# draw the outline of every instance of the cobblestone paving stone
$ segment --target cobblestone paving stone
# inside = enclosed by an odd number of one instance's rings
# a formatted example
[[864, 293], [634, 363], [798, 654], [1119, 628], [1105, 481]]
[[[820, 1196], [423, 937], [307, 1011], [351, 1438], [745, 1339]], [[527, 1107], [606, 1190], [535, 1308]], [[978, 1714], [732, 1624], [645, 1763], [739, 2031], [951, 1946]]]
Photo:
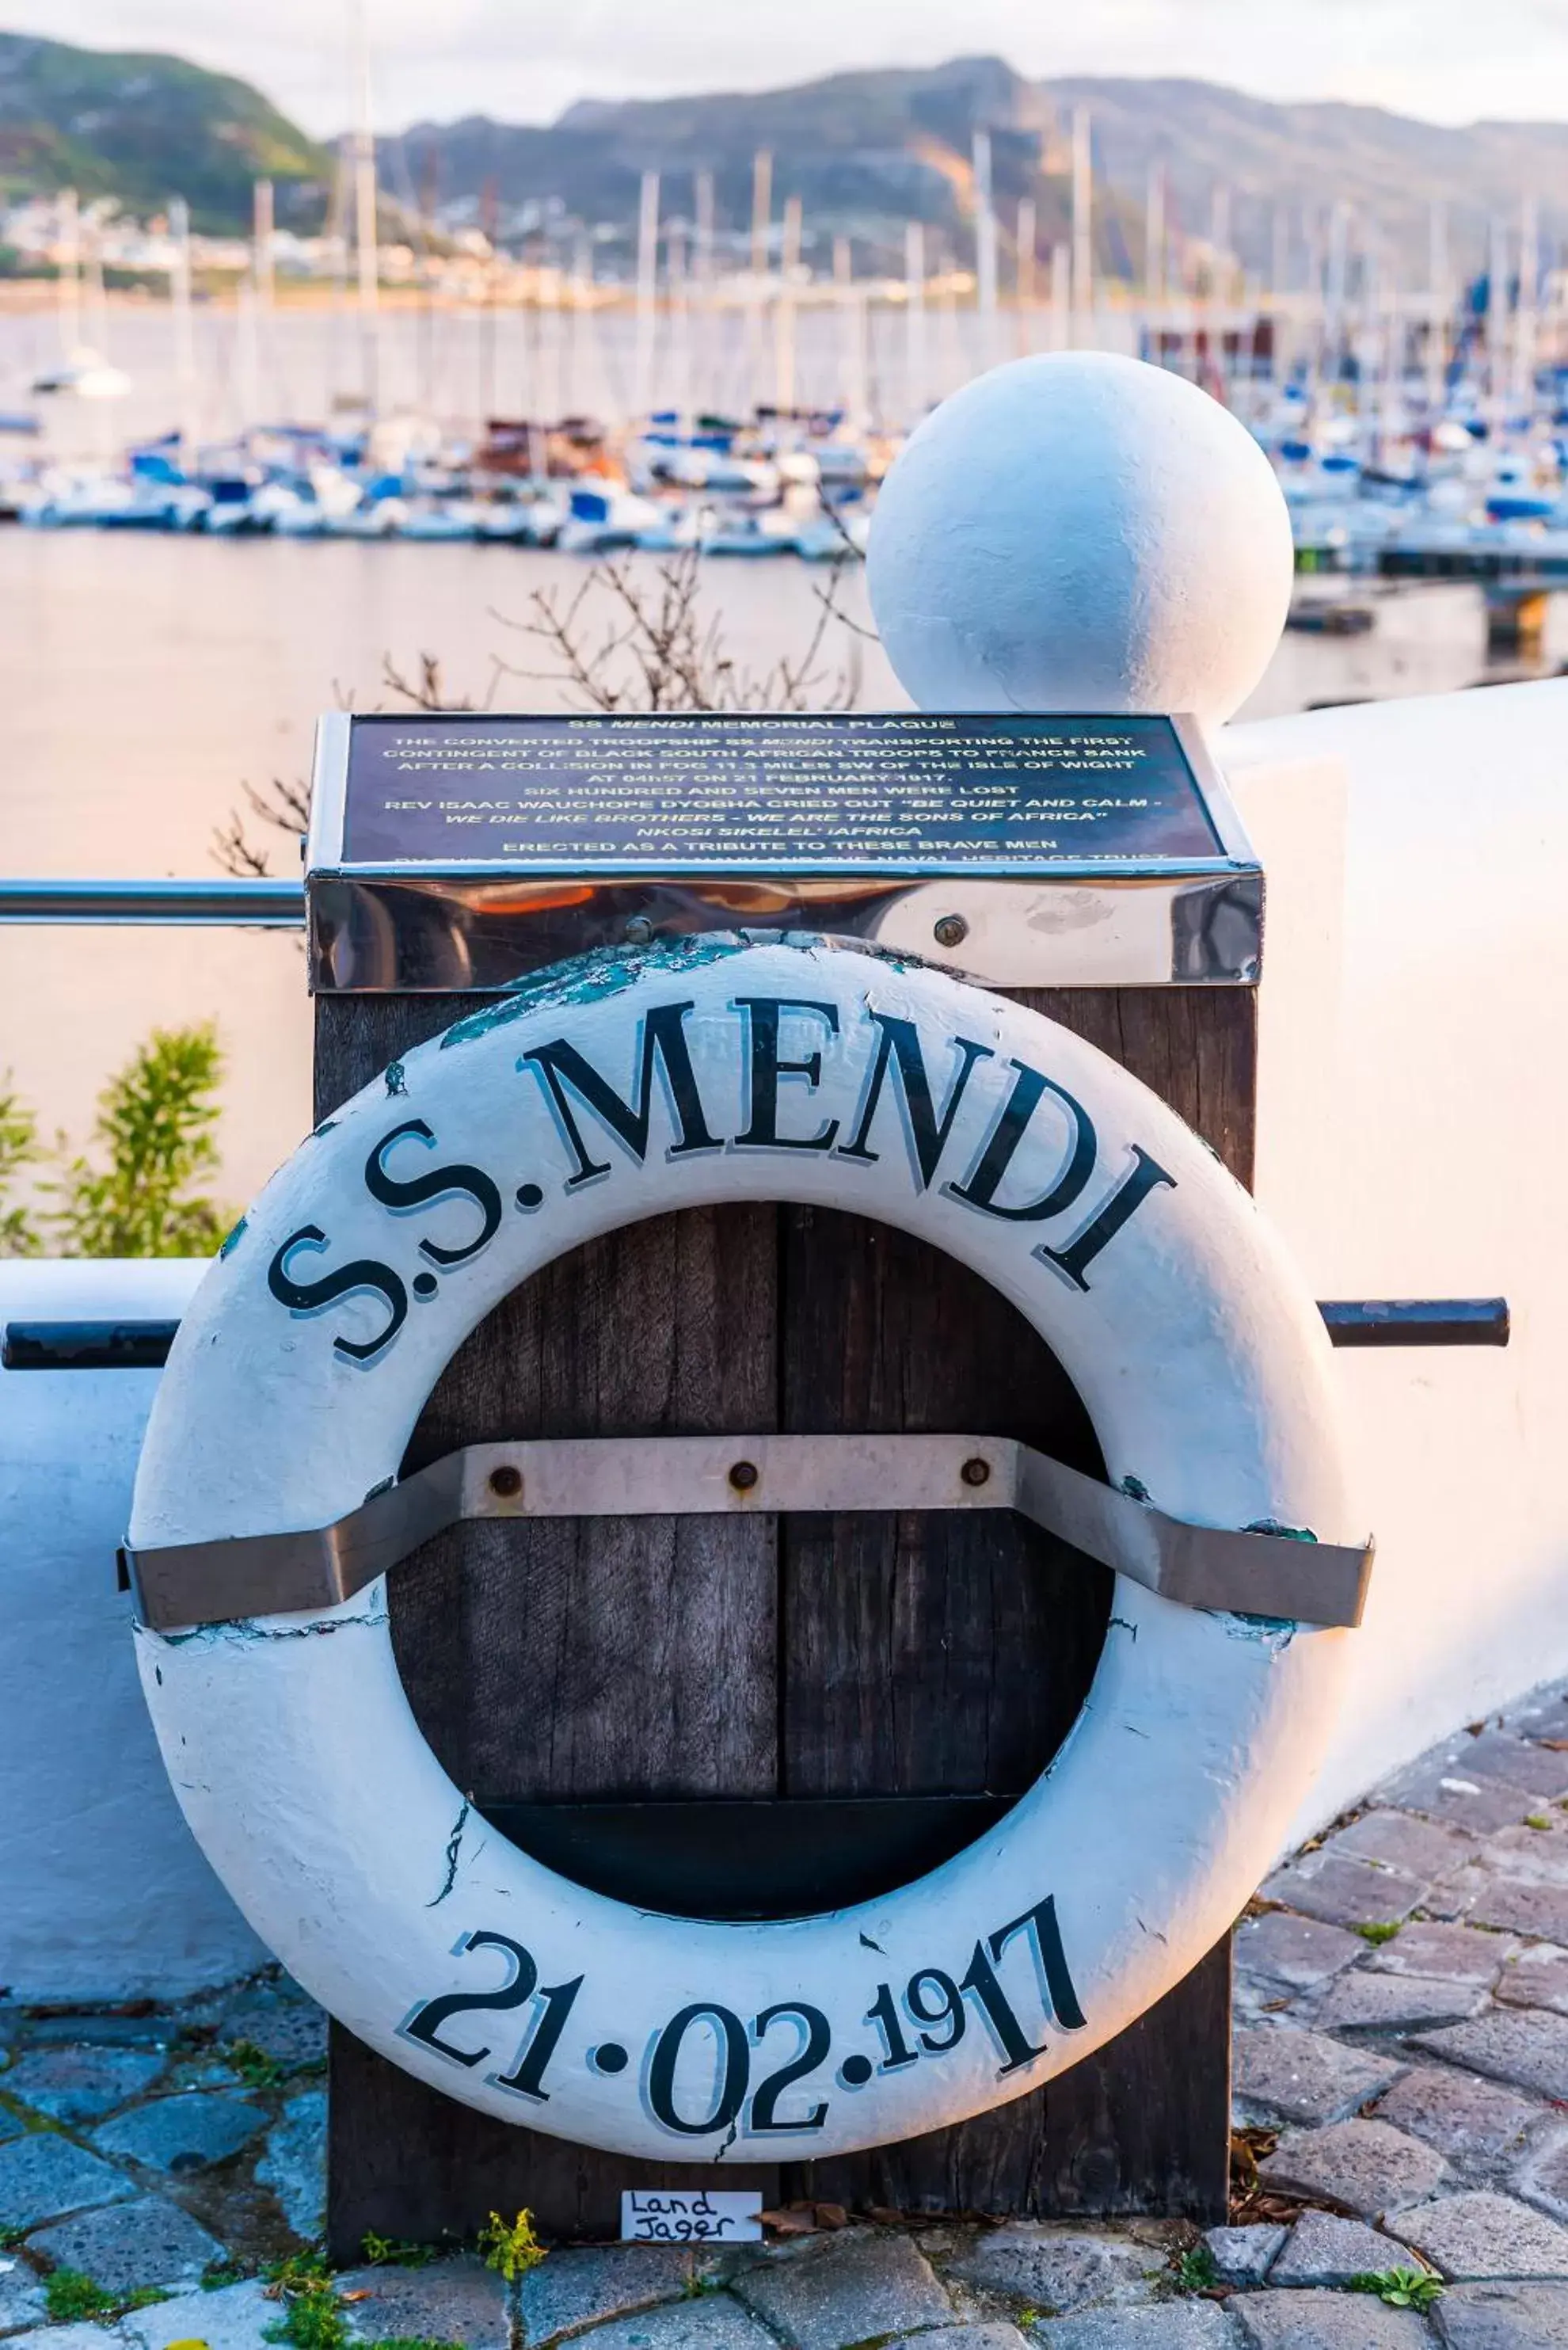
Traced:
[[38, 2276], [16, 2255], [0, 2255], [0, 2334], [32, 2326], [43, 2320], [46, 2307], [42, 2284]]
[[794, 2350], [848, 2350], [848, 2346], [948, 2322], [954, 2314], [951, 2298], [918, 2247], [905, 2236], [856, 2230], [802, 2244], [770, 2261], [755, 2262], [736, 2272], [736, 2288], [743, 2300]]
[[1409, 1975], [1359, 1970], [1334, 1983], [1311, 2012], [1318, 2029], [1401, 2033], [1464, 2021], [1477, 2014], [1487, 2002], [1485, 1985]]
[[1429, 2350], [1433, 2336], [1423, 2318], [1409, 2310], [1389, 2307], [1371, 2295], [1291, 2290], [1250, 2296], [1233, 2303], [1246, 2350]]
[[1277, 1909], [1243, 1921], [1236, 1934], [1236, 1960], [1240, 1972], [1297, 1989], [1309, 1989], [1366, 1956], [1366, 1946], [1361, 1938], [1340, 1928]]
[[1054, 2314], [1066, 2314], [1085, 2306], [1148, 2301], [1166, 2260], [1163, 2251], [1117, 2237], [1012, 2222], [977, 2239], [948, 2263], [949, 2274], [981, 2293], [1002, 2296]]
[[1399, 2247], [1362, 2221], [1337, 2217], [1318, 2210], [1308, 2210], [1292, 2230], [1286, 2244], [1269, 2273], [1274, 2287], [1345, 2287], [1358, 2276], [1386, 2271], [1398, 2264], [1404, 2256]]
[[1213, 2228], [1207, 2231], [1204, 2239], [1221, 2281], [1234, 2286], [1260, 2286], [1291, 2230], [1282, 2224], [1253, 2223]]
[[1445, 2156], [1466, 2183], [1493, 2177], [1521, 2155], [1534, 2133], [1548, 2126], [1549, 2108], [1492, 2083], [1441, 2065], [1424, 2064], [1413, 2066], [1370, 2108], [1373, 2116], [1428, 2142]]
[[204, 2169], [238, 2153], [265, 2126], [269, 2116], [263, 2107], [223, 2092], [191, 2091], [181, 2095], [156, 2098], [110, 2120], [92, 2134], [99, 2152], [131, 2160], [144, 2167], [176, 2175]]
[[277, 2303], [267, 2296], [261, 2281], [252, 2280], [215, 2290], [177, 2293], [166, 2301], [130, 2314], [116, 2330], [131, 2350], [172, 2350], [172, 2345], [197, 2341], [206, 2344], [206, 2350], [261, 2350], [265, 2328], [277, 2323], [280, 2314]]
[[1235, 2085], [1238, 2101], [1252, 2118], [1297, 2123], [1328, 2123], [1345, 2119], [1390, 2085], [1403, 2066], [1397, 2059], [1363, 2049], [1283, 2022], [1237, 2031], [1235, 2037]]
[[[715, 2296], [658, 2308], [642, 2314], [611, 2321], [596, 2330], [590, 2337], [597, 2350], [777, 2350], [778, 2338], [732, 2299]], [[918, 2337], [925, 2346], [940, 2338], [929, 2333]], [[1021, 2345], [1023, 2338], [1012, 2330], [1013, 2342]]]
[[1568, 2128], [1559, 2128], [1554, 2133], [1534, 2138], [1527, 2158], [1517, 2168], [1514, 2183], [1521, 2195], [1561, 2220], [1568, 2222]]
[[[873, 2341], [963, 2350], [1568, 2350], [1568, 1683], [1444, 1742], [1273, 1877], [1237, 1935], [1237, 2120], [1256, 2128], [1263, 2204], [1205, 2238], [1214, 2286], [1183, 2293], [1175, 2262], [1192, 2231], [1154, 2222], [857, 2225], [712, 2257], [651, 2247], [557, 2248], [522, 2288], [528, 2350], [581, 2341], [608, 2350], [836, 2350]], [[260, 2350], [281, 2313], [261, 2272], [319, 2234], [324, 2198], [324, 2018], [277, 1970], [179, 2006], [30, 2010], [0, 1998], [0, 2340], [4, 2350]], [[470, 2252], [419, 2265], [368, 2266], [337, 2280], [352, 2339], [515, 2350], [505, 2289]], [[99, 2324], [46, 2324], [47, 2274], [62, 2264], [85, 2269], [109, 2295], [161, 2284], [168, 2299]], [[1350, 2274], [1427, 2264], [1445, 2285], [1427, 2315], [1345, 2287]]]
[[1496, 1998], [1501, 2002], [1568, 2015], [1568, 1951], [1545, 1943], [1528, 1946], [1503, 1966], [1496, 1983]]
[[1454, 2288], [1438, 2307], [1437, 2321], [1438, 2334], [1447, 2350], [1563, 2350], [1568, 2344], [1568, 2285], [1524, 2283], [1484, 2283]]
[[1435, 2199], [1400, 2213], [1393, 2224], [1399, 2237], [1420, 2251], [1446, 2277], [1459, 2281], [1495, 2278], [1528, 2280], [1568, 2278], [1568, 2230], [1538, 2210], [1511, 2198], [1479, 2189]]
[[1368, 2220], [1426, 2199], [1449, 2178], [1449, 2167], [1440, 2153], [1383, 2121], [1358, 2118], [1313, 2131], [1289, 2133], [1260, 2166], [1260, 2175], [1269, 2189], [1329, 2199]]
[[1520, 1946], [1511, 1938], [1501, 1933], [1480, 1931], [1465, 1925], [1417, 1919], [1406, 1925], [1396, 1939], [1376, 1948], [1365, 1962], [1368, 1974], [1412, 1974], [1490, 1987], [1498, 1981], [1502, 1969]]
[[113, 2046], [44, 2044], [20, 2056], [5, 2074], [5, 2092], [36, 2111], [59, 2122], [82, 2122], [107, 2115], [147, 2089], [164, 2069], [165, 2058], [156, 2052]]
[[[499, 2278], [473, 2255], [464, 2255], [416, 2268], [386, 2263], [343, 2273], [338, 2289], [351, 2299], [348, 2311], [350, 2331], [360, 2340], [417, 2339], [467, 2345], [469, 2350], [505, 2350], [510, 2334], [506, 2292]], [[638, 2303], [626, 2298], [597, 2299], [587, 2292], [578, 2296], [579, 2324]], [[548, 2331], [537, 2322], [538, 2300], [532, 2301], [536, 2322], [528, 2328], [535, 2344], [548, 2339]]]
[[1265, 1882], [1262, 1895], [1324, 1922], [1354, 1929], [1357, 1924], [1397, 1924], [1409, 1916], [1429, 1888], [1431, 1881], [1324, 1848], [1293, 1862]]
[[143, 2285], [166, 2286], [178, 2282], [196, 2282], [210, 2263], [222, 2257], [223, 2246], [184, 2210], [159, 2197], [148, 2196], [102, 2207], [33, 2232], [27, 2246], [48, 2268], [68, 2270], [88, 2276], [110, 2293], [130, 2293]]
[[[1046, 2350], [1234, 2350], [1237, 2334], [1223, 2312], [1210, 2303], [1143, 2308], [1088, 2310], [1075, 2316], [1033, 2323], [1030, 2330], [1033, 2342]], [[923, 2350], [930, 2336], [913, 2337]]]
[[60, 2135], [39, 2132], [15, 2139], [0, 2147], [0, 2229], [23, 2231], [52, 2218], [132, 2193], [132, 2182], [122, 2173]]
[[[533, 2343], [545, 2343], [559, 2334], [681, 2294], [694, 2277], [696, 2267], [693, 2252], [681, 2248], [659, 2246], [618, 2246], [582, 2249], [567, 2262], [552, 2259], [528, 2275], [522, 2288], [522, 2315]], [[410, 2331], [426, 2332], [422, 2324]]]
[[1417, 2034], [1417, 2046], [1469, 2070], [1521, 2088], [1537, 2091], [1552, 2100], [1568, 2100], [1568, 2018], [1540, 2011], [1516, 2008], [1483, 2015], [1462, 2023]]

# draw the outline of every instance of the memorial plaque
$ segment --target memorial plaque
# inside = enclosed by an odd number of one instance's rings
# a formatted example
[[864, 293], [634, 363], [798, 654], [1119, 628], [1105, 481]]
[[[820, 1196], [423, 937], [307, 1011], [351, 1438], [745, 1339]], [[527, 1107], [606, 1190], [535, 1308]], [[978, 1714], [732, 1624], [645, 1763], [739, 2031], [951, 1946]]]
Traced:
[[817, 929], [919, 953], [994, 985], [1252, 983], [1258, 974], [1262, 877], [1194, 724], [1179, 717], [896, 712], [676, 716], [418, 714], [322, 721], [307, 872], [313, 982], [319, 992], [497, 988], [572, 951], [720, 927]]

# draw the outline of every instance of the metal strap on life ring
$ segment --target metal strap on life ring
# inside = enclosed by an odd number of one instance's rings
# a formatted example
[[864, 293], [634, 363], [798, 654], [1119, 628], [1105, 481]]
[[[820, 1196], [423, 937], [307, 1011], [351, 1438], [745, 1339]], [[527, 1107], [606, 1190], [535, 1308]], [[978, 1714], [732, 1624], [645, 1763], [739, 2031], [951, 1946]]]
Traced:
[[1197, 1608], [1286, 1619], [1320, 1627], [1353, 1627], [1361, 1620], [1374, 1548], [1326, 1544], [1282, 1528], [1240, 1531], [1190, 1523], [1086, 1476], [1020, 1442], [964, 1435], [849, 1434], [569, 1440], [469, 1445], [382, 1491], [327, 1527], [120, 1552], [144, 1623], [159, 1632], [269, 1614], [319, 1610], [344, 1601], [462, 1520], [732, 1513], [1013, 1510], [1096, 1561], [1163, 1596]]

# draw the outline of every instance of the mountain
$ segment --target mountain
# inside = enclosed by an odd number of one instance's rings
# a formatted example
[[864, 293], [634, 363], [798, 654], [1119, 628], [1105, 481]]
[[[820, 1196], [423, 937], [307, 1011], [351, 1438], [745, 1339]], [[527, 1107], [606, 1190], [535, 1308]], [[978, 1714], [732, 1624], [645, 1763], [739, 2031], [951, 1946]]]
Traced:
[[849, 231], [872, 244], [901, 243], [906, 218], [956, 224], [972, 210], [970, 152], [973, 129], [982, 123], [992, 130], [998, 191], [1020, 192], [1034, 181], [1050, 129], [1050, 110], [1028, 83], [1000, 59], [961, 59], [934, 69], [857, 71], [781, 90], [620, 103], [581, 102], [548, 129], [512, 127], [481, 117], [442, 126], [421, 123], [386, 145], [394, 194], [434, 187], [443, 210], [493, 201], [505, 214], [534, 213], [555, 199], [569, 215], [594, 224], [635, 220], [641, 173], [654, 168], [668, 180], [667, 207], [691, 217], [694, 173], [712, 172], [719, 228], [742, 235], [750, 230], [753, 152], [762, 147], [773, 153], [774, 215], [789, 194], [801, 194], [809, 224], [819, 234]]
[[[972, 265], [974, 244], [973, 133], [989, 130], [1005, 271], [1020, 200], [1033, 200], [1042, 250], [1067, 235], [1071, 118], [1076, 106], [1091, 111], [1096, 178], [1095, 232], [1100, 268], [1126, 276], [1141, 269], [1147, 173], [1163, 165], [1176, 228], [1201, 238], [1216, 229], [1252, 269], [1267, 270], [1280, 218], [1293, 276], [1301, 277], [1309, 238], [1322, 244], [1334, 203], [1353, 208], [1353, 247], [1379, 244], [1412, 286], [1425, 284], [1430, 204], [1448, 204], [1452, 265], [1481, 267], [1492, 219], [1517, 220], [1522, 196], [1536, 200], [1544, 255], [1568, 238], [1568, 123], [1479, 123], [1456, 130], [1341, 102], [1277, 104], [1199, 80], [1086, 78], [1033, 83], [999, 57], [977, 57], [935, 67], [852, 71], [775, 90], [574, 106], [551, 127], [511, 126], [480, 115], [447, 124], [422, 123], [379, 143], [389, 223], [432, 208], [447, 226], [494, 219], [511, 243], [540, 226], [586, 224], [628, 259], [644, 171], [659, 172], [665, 219], [692, 218], [696, 173], [713, 173], [718, 225], [733, 255], [749, 238], [754, 152], [771, 153], [774, 234], [787, 197], [802, 198], [807, 259], [823, 268], [834, 235], [850, 235], [859, 268], [900, 269], [906, 222], [926, 224], [928, 266]], [[251, 86], [168, 56], [92, 51], [28, 36], [0, 33], [0, 200], [74, 184], [86, 199], [107, 195], [143, 218], [182, 193], [200, 229], [244, 229], [256, 176], [275, 180], [280, 221], [317, 227], [337, 163], [332, 146], [313, 142]]]
[[503, 227], [525, 228], [548, 211], [629, 234], [643, 170], [660, 172], [665, 213], [691, 218], [694, 173], [713, 172], [720, 229], [742, 237], [750, 219], [753, 151], [772, 152], [774, 218], [790, 193], [803, 198], [808, 253], [820, 263], [832, 234], [853, 234], [864, 264], [898, 266], [906, 219], [927, 224], [929, 261], [971, 261], [973, 246], [972, 136], [989, 129], [1004, 250], [1021, 197], [1034, 199], [1043, 248], [1066, 234], [1070, 121], [1075, 105], [1092, 110], [1100, 265], [1126, 273], [1140, 265], [1147, 171], [1165, 165], [1172, 218], [1189, 234], [1210, 234], [1217, 186], [1229, 190], [1229, 239], [1251, 267], [1268, 266], [1278, 205], [1293, 251], [1342, 199], [1397, 253], [1408, 283], [1424, 282], [1431, 202], [1448, 203], [1454, 264], [1480, 265], [1491, 217], [1516, 219], [1522, 195], [1537, 200], [1544, 251], [1568, 232], [1568, 123], [1480, 123], [1457, 130], [1340, 102], [1278, 104], [1198, 80], [1080, 78], [1033, 84], [999, 58], [977, 57], [937, 68], [852, 72], [780, 90], [574, 107], [549, 129], [513, 127], [480, 116], [445, 125], [420, 124], [383, 145], [389, 186], [407, 202], [431, 190], [447, 216], [472, 218], [493, 203]]
[[30, 36], [0, 33], [0, 195], [9, 199], [74, 186], [85, 200], [110, 196], [134, 215], [155, 213], [177, 192], [187, 199], [197, 228], [215, 233], [244, 228], [250, 222], [254, 179], [269, 175], [276, 184], [280, 217], [319, 212], [322, 182], [332, 171], [331, 159], [248, 84], [165, 55], [92, 51]]

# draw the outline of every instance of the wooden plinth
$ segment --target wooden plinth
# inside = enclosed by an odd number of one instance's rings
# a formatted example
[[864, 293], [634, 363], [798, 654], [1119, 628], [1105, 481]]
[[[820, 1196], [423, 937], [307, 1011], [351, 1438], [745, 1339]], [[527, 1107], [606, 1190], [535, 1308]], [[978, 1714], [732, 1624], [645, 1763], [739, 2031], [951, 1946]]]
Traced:
[[[472, 1523], [434, 1542], [390, 1581], [393, 1641], [413, 1709], [440, 1761], [483, 1813], [516, 1825], [542, 1806], [568, 1807], [549, 1827], [595, 1861], [605, 1889], [656, 1901], [674, 1843], [695, 1872], [726, 1846], [718, 1799], [781, 1802], [780, 1835], [827, 1818], [838, 1830], [816, 1845], [845, 1898], [854, 1898], [857, 1843], [873, 1879], [881, 1851], [958, 1848], [968, 1808], [935, 1798], [1014, 1798], [1037, 1776], [1073, 1721], [1095, 1670], [1108, 1610], [1110, 1575], [1012, 1517], [857, 1515]], [[1103, 1466], [1077, 1395], [1036, 1333], [974, 1274], [905, 1235], [840, 1212], [739, 1203], [640, 1222], [586, 1245], [519, 1287], [455, 1356], [417, 1426], [405, 1471], [464, 1443], [516, 1438], [757, 1431], [972, 1430], [1021, 1439], [1093, 1473]], [[1135, 2027], [1048, 2086], [971, 2123], [865, 2154], [724, 2173], [775, 2199], [1030, 2216], [1124, 2212], [1223, 2217], [1227, 2186], [1230, 1974], [1223, 1945]], [[441, 2096], [333, 2027], [327, 2224], [332, 2257], [353, 2259], [367, 2230], [419, 2241], [470, 2233], [493, 2210], [529, 2209], [554, 2239], [615, 2235], [624, 2187], [711, 2183], [703, 2166], [641, 2164], [501, 2124]], [[1246, 989], [1035, 992], [1019, 999], [1088, 1037], [1161, 1095], [1245, 1182], [1252, 1175], [1256, 998]], [[326, 1117], [389, 1062], [487, 1000], [454, 996], [323, 997], [317, 1005], [316, 1112]], [[662, 1807], [645, 1837], [626, 1807]], [[924, 1798], [898, 1818], [873, 1799]]]

